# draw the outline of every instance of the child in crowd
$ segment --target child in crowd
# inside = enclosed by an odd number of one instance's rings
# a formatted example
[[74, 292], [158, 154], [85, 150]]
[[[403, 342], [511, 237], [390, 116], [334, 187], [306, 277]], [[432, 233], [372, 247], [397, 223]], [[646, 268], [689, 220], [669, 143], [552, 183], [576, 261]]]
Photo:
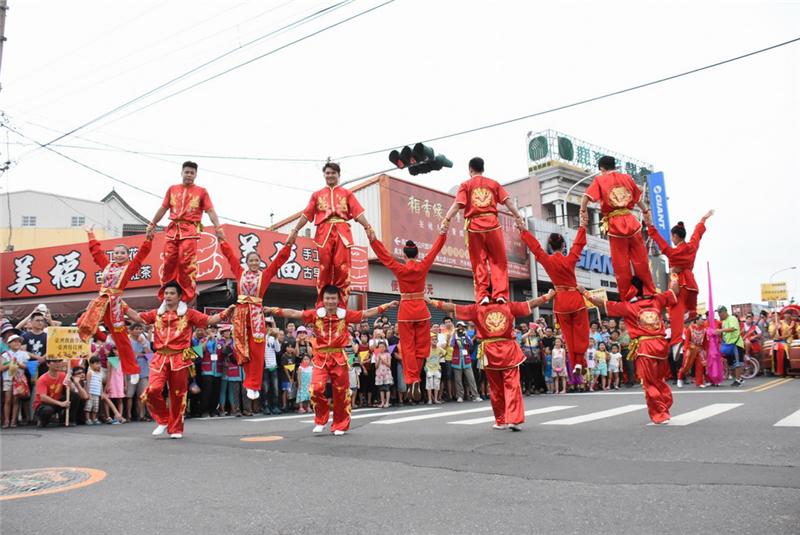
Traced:
[[228, 410], [227, 414], [238, 417], [242, 416], [239, 404], [243, 379], [243, 370], [238, 364], [235, 355], [233, 342], [230, 335], [231, 331], [223, 331], [223, 338], [217, 349], [218, 353], [218, 358], [222, 360], [223, 366], [219, 402], [221, 415], [225, 415], [226, 401], [228, 405]]
[[2, 354], [2, 361], [3, 419], [2, 428], [17, 427], [18, 413], [21, 405], [20, 399], [30, 397], [30, 391], [24, 371], [30, 358], [29, 352], [21, 349], [23, 340], [21, 336], [14, 334], [8, 338], [7, 343], [9, 349]]
[[298, 371], [298, 378], [297, 401], [299, 407], [298, 412], [303, 413], [310, 412], [309, 402], [310, 400], [310, 387], [313, 370], [310, 359], [306, 354], [302, 359]]
[[380, 396], [380, 408], [388, 408], [390, 405], [389, 401], [390, 395], [390, 388], [393, 383], [393, 379], [391, 371], [391, 357], [387, 350], [387, 342], [384, 340], [378, 340], [374, 352], [374, 357], [376, 369], [375, 385], [379, 388]]
[[286, 411], [292, 408], [292, 401], [296, 396], [296, 381], [295, 369], [297, 365], [297, 361], [296, 348], [288, 344], [285, 349], [285, 353], [282, 358], [281, 363], [281, 379], [282, 401], [282, 410]]
[[555, 382], [555, 394], [567, 394], [567, 382], [566, 357], [562, 339], [560, 337], [555, 339], [552, 351], [552, 359], [553, 375]]
[[553, 383], [554, 383], [553, 377], [552, 356], [552, 351], [550, 347], [545, 347], [544, 350], [544, 376], [547, 389], [547, 393], [551, 394], [554, 393]]
[[365, 333], [359, 334], [359, 342], [357, 352], [357, 356], [361, 369], [361, 376], [359, 382], [360, 406], [365, 407], [372, 407], [373, 390], [375, 381], [375, 373], [374, 366], [371, 360], [371, 354], [369, 350], [369, 336]]
[[440, 396], [441, 374], [441, 367], [440, 360], [444, 358], [446, 353], [444, 349], [438, 346], [438, 333], [431, 333], [431, 343], [430, 354], [425, 363], [426, 381], [426, 388], [428, 396], [428, 404], [441, 404]]
[[609, 374], [609, 384], [611, 389], [619, 389], [620, 379], [620, 369], [622, 362], [622, 357], [619, 344], [612, 344], [609, 356], [609, 364], [608, 368]]
[[598, 348], [595, 354], [595, 371], [591, 386], [589, 390], [593, 392], [599, 380], [602, 390], [607, 390], [607, 376], [608, 370], [607, 366], [608, 356], [605, 343], [602, 342], [598, 344]]
[[356, 354], [359, 345], [355, 343], [344, 350], [348, 357], [349, 373], [349, 381], [351, 397], [351, 409], [354, 409], [358, 407], [358, 400], [359, 378], [361, 371], [360, 363]]
[[90, 397], [85, 406], [85, 411], [86, 425], [96, 425], [100, 423], [97, 417], [100, 407], [100, 401], [102, 394], [102, 386], [103, 376], [101, 366], [101, 359], [95, 355], [89, 359], [89, 369], [87, 373], [86, 383], [88, 387], [87, 389]]

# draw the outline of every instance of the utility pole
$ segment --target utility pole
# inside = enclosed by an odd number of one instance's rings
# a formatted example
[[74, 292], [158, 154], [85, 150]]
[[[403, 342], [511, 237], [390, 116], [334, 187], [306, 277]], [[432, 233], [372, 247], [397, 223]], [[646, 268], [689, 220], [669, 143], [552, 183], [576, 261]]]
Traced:
[[[6, 13], [8, 9], [7, 0], [0, 0], [0, 69], [1, 71], [2, 64], [3, 46], [6, 39], [4, 30], [5, 26]], [[2, 85], [0, 82], [0, 92], [2, 89]]]

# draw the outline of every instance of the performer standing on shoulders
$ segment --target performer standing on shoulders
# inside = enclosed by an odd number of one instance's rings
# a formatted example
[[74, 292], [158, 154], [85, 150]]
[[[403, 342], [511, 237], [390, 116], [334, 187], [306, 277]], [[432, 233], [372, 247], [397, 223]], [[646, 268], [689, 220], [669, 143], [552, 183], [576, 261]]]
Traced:
[[[490, 303], [490, 299], [502, 304], [509, 300], [509, 289], [506, 248], [498, 216], [497, 204], [503, 204], [512, 213], [519, 229], [524, 229], [524, 222], [505, 189], [496, 181], [483, 176], [484, 162], [482, 158], [476, 157], [469, 161], [469, 173], [471, 178], [460, 185], [454, 202], [445, 215], [442, 225], [447, 225], [455, 213], [464, 208], [466, 240], [474, 277], [476, 303], [483, 305]], [[490, 284], [493, 290], [490, 296], [488, 291]]]
[[315, 310], [307, 310], [303, 311], [273, 307], [264, 309], [272, 315], [300, 320], [305, 324], [314, 324], [314, 337], [312, 341], [312, 360], [313, 368], [310, 390], [311, 401], [315, 412], [315, 422], [314, 433], [322, 433], [329, 419], [329, 404], [325, 392], [327, 382], [330, 380], [333, 394], [333, 421], [331, 429], [337, 437], [349, 430], [351, 407], [349, 376], [349, 370], [345, 348], [353, 343], [346, 325], [353, 323], [360, 323], [363, 319], [377, 316], [384, 313], [387, 309], [397, 306], [397, 301], [366, 310], [354, 311], [339, 307], [341, 289], [331, 285], [323, 288], [323, 306]]
[[407, 241], [403, 250], [407, 261], [403, 264], [397, 261], [377, 238], [371, 240], [371, 245], [379, 260], [394, 273], [398, 280], [401, 296], [397, 320], [404, 379], [415, 402], [421, 398], [420, 381], [421, 366], [430, 353], [430, 314], [424, 300], [426, 277], [434, 261], [447, 239], [447, 224], [440, 228], [440, 234], [422, 261], [417, 261], [419, 251], [414, 241]]
[[326, 183], [326, 187], [312, 194], [308, 204], [290, 234], [290, 239], [294, 239], [308, 221], [312, 221], [316, 226], [315, 242], [319, 251], [319, 276], [317, 282], [317, 307], [321, 306], [323, 298], [323, 289], [329, 285], [337, 286], [341, 292], [339, 306], [346, 307], [350, 289], [351, 248], [354, 244], [348, 220], [353, 219], [363, 226], [369, 240], [374, 240], [375, 233], [364, 215], [364, 210], [352, 192], [339, 185], [341, 168], [337, 163], [327, 162], [323, 168]]
[[494, 428], [518, 431], [525, 418], [524, 404], [520, 380], [519, 365], [526, 359], [514, 334], [514, 318], [532, 315], [532, 309], [549, 301], [555, 293], [551, 290], [548, 294], [525, 302], [492, 303], [484, 306], [473, 305], [457, 305], [436, 300], [425, 299], [428, 303], [440, 310], [453, 314], [460, 320], [475, 322], [478, 337], [481, 341], [485, 360], [484, 367], [490, 389], [490, 397], [495, 420]]
[[220, 240], [221, 249], [229, 264], [237, 283], [237, 303], [232, 320], [233, 326], [234, 350], [237, 361], [245, 370], [244, 388], [249, 399], [258, 399], [263, 377], [267, 328], [263, 312], [263, 298], [272, 280], [289, 257], [295, 240], [294, 236], [289, 238], [273, 261], [266, 269], [259, 269], [262, 259], [256, 251], [248, 253], [245, 259], [247, 270], [242, 267], [240, 258], [224, 239]]
[[667, 360], [669, 347], [666, 338], [666, 331], [662, 316], [666, 307], [674, 305], [680, 289], [677, 281], [673, 280], [670, 289], [663, 293], [654, 296], [644, 293], [642, 280], [634, 276], [630, 282], [637, 292], [635, 297], [626, 302], [605, 301], [594, 296], [583, 288], [579, 287], [585, 298], [606, 312], [607, 316], [621, 317], [624, 321], [632, 340], [627, 359], [636, 360], [637, 373], [642, 380], [650, 419], [657, 424], [668, 423], [670, 417], [669, 411], [673, 401], [671, 390], [665, 379], [669, 369]]
[[[126, 307], [125, 312], [129, 318], [138, 323], [155, 325], [153, 346], [155, 354], [150, 364], [149, 384], [142, 397], [158, 425], [152, 434], [160, 435], [167, 431], [174, 440], [182, 438], [186, 405], [186, 397], [189, 381], [189, 367], [193, 366], [196, 355], [191, 347], [192, 337], [195, 328], [202, 328], [225, 321], [233, 311], [234, 305], [218, 314], [208, 316], [188, 307], [181, 299], [181, 287], [176, 281], [171, 281], [162, 286], [161, 291], [164, 300], [159, 308], [141, 313]], [[166, 385], [169, 393], [169, 410], [162, 394]]]
[[676, 305], [669, 309], [671, 336], [670, 344], [674, 347], [682, 341], [681, 333], [684, 322], [684, 315], [688, 312], [688, 319], [692, 320], [696, 317], [697, 299], [699, 289], [693, 273], [693, 268], [700, 241], [706, 229], [705, 221], [715, 213], [710, 209], [701, 219], [695, 228], [689, 242], [685, 242], [686, 234], [686, 229], [682, 221], [671, 229], [671, 237], [674, 247], [669, 245], [653, 225], [651, 213], [647, 212], [644, 216], [649, 236], [657, 243], [662, 254], [668, 258], [671, 272], [677, 275], [681, 293]]
[[616, 160], [610, 156], [602, 156], [597, 163], [601, 172], [585, 192], [581, 202], [580, 214], [582, 221], [588, 219], [587, 206], [589, 201], [599, 202], [602, 215], [601, 230], [608, 235], [612, 262], [621, 300], [628, 300], [636, 295], [636, 289], [631, 287], [631, 264], [636, 275], [643, 282], [645, 295], [654, 295], [656, 291], [649, 268], [648, 257], [641, 231], [641, 224], [631, 211], [637, 204], [646, 215], [649, 211], [641, 200], [641, 191], [630, 175], [616, 172]]
[[550, 255], [543, 249], [537, 239], [527, 230], [522, 230], [521, 237], [538, 261], [544, 268], [555, 287], [554, 311], [562, 331], [567, 348], [575, 367], [581, 369], [586, 368], [585, 355], [588, 347], [589, 333], [589, 320], [585, 302], [577, 287], [575, 267], [586, 244], [586, 222], [582, 221], [568, 255], [563, 252], [565, 241], [561, 234], [551, 233], [548, 239], [548, 244], [553, 251]]
[[[166, 240], [163, 253], [164, 259], [162, 281], [175, 281], [182, 287], [182, 300], [189, 304], [195, 299], [197, 262], [197, 244], [203, 229], [201, 221], [204, 212], [208, 214], [215, 228], [217, 237], [223, 239], [224, 234], [208, 193], [205, 189], [194, 184], [198, 167], [195, 162], [187, 161], [182, 164], [182, 183], [170, 186], [159, 209], [146, 229], [151, 233], [168, 210], [170, 222], [166, 230]], [[159, 299], [163, 299], [163, 293], [159, 290]]]
[[124, 374], [129, 375], [132, 385], [139, 382], [139, 366], [128, 335], [123, 307], [122, 295], [130, 279], [137, 274], [142, 264], [151, 251], [153, 235], [152, 229], [148, 229], [145, 239], [131, 261], [128, 248], [124, 245], [114, 245], [111, 262], [103, 250], [100, 242], [96, 240], [91, 227], [84, 227], [88, 235], [90, 252], [96, 264], [102, 271], [99, 294], [89, 305], [86, 311], [77, 321], [80, 338], [86, 342], [96, 333], [101, 322], [103, 322], [115, 343]]

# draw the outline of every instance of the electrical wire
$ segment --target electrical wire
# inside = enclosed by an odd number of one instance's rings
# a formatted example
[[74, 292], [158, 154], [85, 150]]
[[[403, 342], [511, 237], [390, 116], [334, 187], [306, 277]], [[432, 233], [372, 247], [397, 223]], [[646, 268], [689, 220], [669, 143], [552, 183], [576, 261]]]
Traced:
[[[424, 143], [429, 143], [489, 129], [575, 107], [637, 90], [701, 72], [789, 45], [800, 41], [800, 36], [786, 41], [737, 56], [700, 67], [622, 89], [585, 99], [505, 120], [477, 127], [450, 133], [420, 141]], [[396, 145], [375, 150], [338, 156], [332, 159], [338, 161], [346, 159], [377, 154], [397, 148]]]

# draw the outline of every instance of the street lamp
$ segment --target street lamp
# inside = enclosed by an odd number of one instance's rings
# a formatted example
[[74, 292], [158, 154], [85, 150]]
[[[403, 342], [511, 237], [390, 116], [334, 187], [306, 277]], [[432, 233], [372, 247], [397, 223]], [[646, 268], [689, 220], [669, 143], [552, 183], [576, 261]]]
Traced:
[[791, 267], [784, 268], [777, 271], [772, 274], [769, 279], [769, 282], [772, 283], [773, 278], [778, 274], [785, 271], [793, 270], [797, 269], [797, 266], [789, 266]]

